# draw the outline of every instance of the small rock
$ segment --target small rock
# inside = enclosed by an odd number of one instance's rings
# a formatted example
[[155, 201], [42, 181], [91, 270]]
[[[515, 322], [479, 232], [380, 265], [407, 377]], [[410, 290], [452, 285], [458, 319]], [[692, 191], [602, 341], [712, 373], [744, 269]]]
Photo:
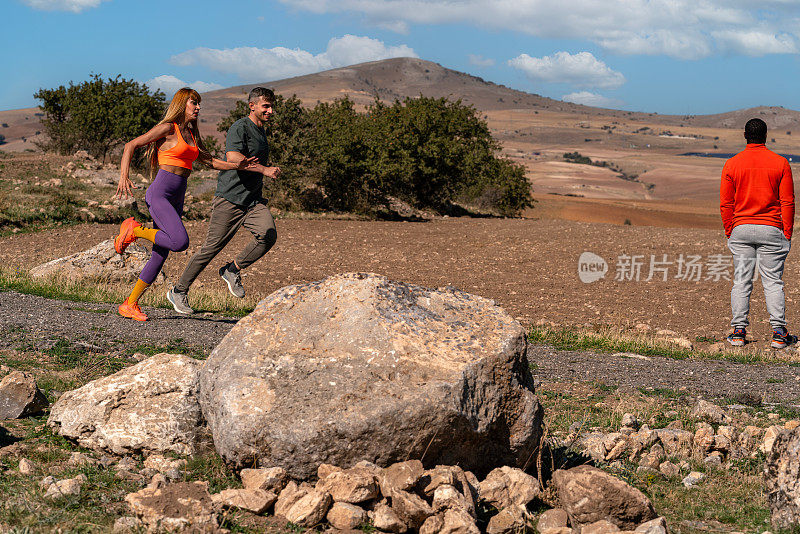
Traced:
[[240, 473], [243, 486], [247, 489], [259, 489], [279, 493], [285, 486], [288, 481], [288, 476], [285, 470], [280, 467], [262, 469], [243, 469]]
[[69, 459], [67, 461], [67, 465], [74, 467], [80, 467], [92, 465], [97, 465], [98, 461], [80, 452], [72, 452]]
[[709, 423], [698, 423], [696, 432], [693, 437], [693, 448], [698, 455], [702, 457], [711, 450], [714, 445], [714, 429]]
[[424, 523], [419, 530], [420, 534], [439, 534], [452, 533], [475, 534], [480, 534], [480, 530], [476, 526], [473, 518], [463, 510], [449, 509], [443, 513], [429, 517]]
[[703, 419], [708, 420], [714, 423], [727, 424], [731, 422], [731, 418], [721, 407], [701, 399], [699, 399], [691, 411], [690, 416], [697, 419]]
[[792, 419], [794, 420], [789, 420], [784, 424], [784, 428], [787, 430], [793, 430], [796, 428], [800, 427], [800, 420], [796, 420]]
[[316, 486], [317, 491], [329, 493], [335, 502], [343, 502], [355, 504], [378, 498], [379, 493], [378, 482], [374, 474], [369, 470], [355, 467], [345, 470], [331, 472], [324, 478], [319, 480]]
[[324, 519], [332, 503], [332, 499], [329, 493], [319, 491], [309, 486], [299, 486], [294, 482], [289, 482], [280, 494], [275, 504], [275, 513], [302, 527], [311, 527], [316, 525]]
[[51, 475], [49, 475], [45, 477], [40, 481], [39, 486], [41, 489], [46, 491], [54, 482], [55, 484], [55, 478]]
[[778, 426], [771, 426], [766, 429], [763, 441], [759, 448], [760, 451], [768, 455], [772, 450], [773, 446], [778, 435], [786, 431], [782, 427]]
[[635, 530], [635, 532], [645, 534], [667, 534], [667, 525], [665, 517], [659, 517], [652, 520], [644, 523], [638, 526]]
[[593, 523], [587, 525], [583, 525], [580, 530], [580, 534], [604, 534], [614, 532], [619, 532], [620, 528], [616, 525], [606, 520], [600, 520]]
[[393, 510], [402, 521], [411, 528], [419, 528], [425, 521], [429, 517], [434, 515], [434, 511], [428, 503], [417, 495], [412, 493], [400, 490], [393, 490], [388, 497], [391, 498]]
[[481, 499], [490, 503], [500, 510], [514, 504], [525, 506], [541, 493], [538, 480], [519, 469], [506, 466], [492, 470], [479, 485], [479, 492]]
[[664, 461], [659, 466], [659, 471], [665, 476], [669, 478], [676, 477], [680, 474], [680, 470], [679, 466], [669, 461]]
[[372, 522], [376, 529], [387, 532], [400, 533], [406, 532], [408, 530], [406, 525], [399, 517], [392, 508], [384, 504], [377, 504], [371, 516]]
[[260, 489], [226, 489], [217, 494], [212, 495], [212, 500], [217, 503], [226, 508], [236, 508], [248, 511], [258, 515], [265, 513], [269, 508], [275, 504], [278, 498], [273, 492]]
[[19, 472], [23, 475], [33, 475], [35, 472], [35, 465], [29, 460], [25, 458], [21, 458], [19, 462]]
[[779, 414], [772, 412], [771, 412], [767, 414], [767, 418], [771, 420], [776, 420], [780, 418]]
[[546, 530], [567, 527], [568, 523], [568, 515], [565, 510], [558, 508], [554, 508], [544, 512], [538, 517], [537, 528], [540, 534]]
[[342, 468], [333, 465], [322, 463], [317, 467], [317, 473], [318, 479], [323, 479], [327, 477], [330, 473], [342, 471]]
[[360, 507], [349, 503], [337, 502], [332, 505], [326, 517], [328, 521], [334, 528], [341, 530], [354, 530], [367, 521], [367, 514], [365, 510]]
[[388, 496], [393, 490], [401, 490], [406, 491], [411, 489], [419, 482], [425, 471], [421, 461], [417, 460], [409, 460], [391, 465], [383, 470], [379, 481], [381, 491], [384, 496]]
[[723, 462], [723, 458], [722, 454], [718, 451], [714, 451], [703, 460], [705, 464], [711, 467], [717, 467], [717, 468], [721, 467]]
[[497, 514], [490, 518], [486, 532], [489, 534], [507, 534], [527, 532], [532, 531], [530, 527], [531, 517], [526, 507], [517, 505], [512, 505], [503, 509]]
[[590, 524], [603, 519], [611, 521], [622, 529], [634, 528], [643, 522], [648, 521], [657, 517], [651, 502], [642, 492], [619, 479], [592, 466], [584, 465], [567, 470], [558, 470], [553, 473], [552, 480], [561, 504], [570, 517], [574, 529], [586, 524]]
[[81, 491], [82, 485], [86, 482], [87, 478], [85, 475], [81, 474], [76, 477], [55, 482], [49, 486], [44, 496], [47, 499], [57, 499], [66, 496], [70, 496], [79, 495]]
[[13, 371], [0, 380], [0, 420], [16, 419], [26, 417], [40, 413], [49, 405], [47, 399], [37, 386], [33, 375], [25, 372]]
[[704, 473], [693, 471], [683, 478], [682, 482], [685, 487], [689, 488], [694, 486], [700, 483], [706, 476]]
[[636, 416], [630, 413], [627, 413], [623, 415], [621, 422], [622, 427], [627, 427], [635, 429], [639, 429], [639, 423]]
[[141, 522], [138, 518], [130, 516], [126, 516], [117, 518], [114, 524], [113, 529], [113, 533], [126, 533], [132, 531], [138, 531], [141, 527]]
[[432, 505], [435, 512], [441, 512], [448, 509], [456, 509], [463, 510], [474, 516], [475, 512], [473, 504], [467, 501], [466, 497], [462, 494], [452, 485], [443, 484], [436, 488], [433, 498]]

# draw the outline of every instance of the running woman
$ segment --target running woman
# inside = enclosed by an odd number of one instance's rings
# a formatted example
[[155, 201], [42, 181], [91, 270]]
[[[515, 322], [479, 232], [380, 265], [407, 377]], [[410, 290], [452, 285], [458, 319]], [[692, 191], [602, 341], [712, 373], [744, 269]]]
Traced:
[[230, 163], [212, 157], [203, 144], [197, 123], [201, 98], [195, 90], [183, 87], [174, 95], [162, 120], [148, 132], [125, 144], [121, 165], [121, 175], [116, 194], [122, 198], [133, 196], [132, 189], [136, 188], [129, 177], [130, 163], [134, 152], [137, 148], [148, 146], [147, 154], [152, 182], [146, 191], [145, 200], [154, 223], [154, 228], [146, 228], [132, 218], [124, 220], [114, 241], [115, 251], [120, 254], [137, 238], [142, 238], [153, 243], [151, 256], [141, 273], [131, 294], [118, 308], [120, 315], [139, 321], [146, 321], [147, 317], [138, 306], [138, 299], [160, 273], [169, 251], [184, 251], [189, 245], [188, 235], [181, 219], [188, 179], [195, 159], [217, 170], [249, 169], [261, 172], [261, 167], [254, 158], [247, 158], [237, 163]]

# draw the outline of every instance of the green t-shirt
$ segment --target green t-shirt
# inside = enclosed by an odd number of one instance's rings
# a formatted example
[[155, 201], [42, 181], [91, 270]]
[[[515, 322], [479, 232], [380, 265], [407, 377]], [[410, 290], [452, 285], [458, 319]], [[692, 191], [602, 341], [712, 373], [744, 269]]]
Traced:
[[[221, 197], [237, 205], [250, 207], [262, 199], [263, 175], [257, 172], [238, 170], [221, 170], [218, 176], [216, 195]], [[226, 152], [235, 151], [240, 153], [247, 157], [257, 157], [260, 164], [268, 167], [268, 160], [269, 152], [267, 135], [263, 128], [257, 127], [249, 117], [245, 117], [234, 122], [226, 134]]]

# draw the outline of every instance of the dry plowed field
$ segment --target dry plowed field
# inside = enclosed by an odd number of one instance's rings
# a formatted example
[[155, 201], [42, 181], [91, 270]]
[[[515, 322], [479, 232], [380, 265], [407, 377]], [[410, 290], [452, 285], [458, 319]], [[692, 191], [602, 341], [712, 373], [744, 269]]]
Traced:
[[[331, 274], [352, 271], [370, 271], [400, 280], [432, 287], [448, 285], [495, 300], [524, 324], [533, 325], [542, 319], [570, 327], [584, 323], [628, 326], [645, 323], [656, 329], [671, 329], [693, 341], [698, 336], [721, 339], [727, 331], [730, 318], [729, 296], [731, 268], [723, 265], [729, 258], [721, 230], [628, 226], [553, 220], [444, 218], [426, 222], [370, 222], [346, 220], [278, 219], [279, 240], [273, 251], [245, 272], [244, 283], [248, 291], [260, 298], [285, 285], [320, 279]], [[4, 265], [25, 268], [88, 248], [115, 233], [114, 225], [88, 224], [41, 233], [19, 234], [0, 239], [0, 260]], [[791, 253], [784, 278], [787, 289], [787, 312], [792, 332], [800, 313], [800, 264], [796, 253]], [[225, 287], [215, 274], [223, 261], [229, 261], [251, 237], [243, 230], [198, 279], [206, 288]], [[164, 270], [173, 281], [204, 237], [205, 222], [191, 222], [187, 225], [191, 241], [189, 252], [171, 255]], [[609, 263], [606, 277], [592, 283], [583, 283], [577, 274], [580, 255], [590, 251]], [[770, 335], [760, 282], [756, 282], [751, 311], [754, 339], [766, 341]], [[657, 263], [650, 280], [652, 255]], [[641, 264], [637, 278], [635, 264]]]

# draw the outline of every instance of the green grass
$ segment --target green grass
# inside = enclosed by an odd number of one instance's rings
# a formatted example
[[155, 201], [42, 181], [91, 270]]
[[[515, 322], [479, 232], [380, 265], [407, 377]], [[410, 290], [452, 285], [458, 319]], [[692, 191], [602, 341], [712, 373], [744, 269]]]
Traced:
[[[15, 291], [21, 293], [74, 302], [95, 303], [108, 303], [117, 304], [127, 298], [133, 284], [90, 279], [79, 280], [61, 277], [33, 278], [27, 272], [0, 267], [0, 291]], [[251, 299], [237, 299], [226, 292], [219, 291], [215, 292], [198, 289], [190, 292], [190, 303], [197, 313], [208, 312], [234, 317], [242, 317], [250, 313], [254, 309], [256, 302]], [[165, 298], [162, 291], [147, 291], [140, 301], [141, 305], [171, 309], [172, 305]], [[97, 313], [113, 313], [115, 312], [90, 309], [86, 311]]]
[[[528, 341], [533, 344], [546, 344], [560, 350], [585, 350], [607, 353], [628, 352], [646, 356], [666, 357], [674, 359], [714, 359], [747, 364], [784, 362], [783, 355], [774, 351], [764, 352], [754, 352], [734, 351], [712, 352], [681, 348], [665, 339], [647, 335], [631, 335], [607, 329], [599, 329], [599, 331], [581, 331], [540, 327], [533, 327], [528, 334]], [[786, 353], [786, 357], [791, 357], [791, 353]]]

